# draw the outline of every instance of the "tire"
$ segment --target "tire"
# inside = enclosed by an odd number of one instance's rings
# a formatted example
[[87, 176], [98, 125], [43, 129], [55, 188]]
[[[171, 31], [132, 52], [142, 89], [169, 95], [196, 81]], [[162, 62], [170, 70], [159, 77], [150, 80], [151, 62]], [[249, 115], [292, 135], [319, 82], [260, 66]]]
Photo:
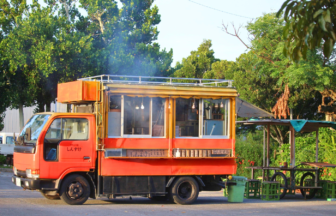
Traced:
[[75, 174], [74, 174], [65, 178], [65, 179], [62, 184], [60, 191], [60, 196], [62, 200], [66, 203], [70, 205], [80, 205], [86, 202], [86, 201], [89, 197], [90, 193], [90, 186], [88, 182], [83, 176]]
[[272, 176], [271, 181], [275, 181], [279, 180], [280, 177], [280, 189], [282, 189], [282, 193], [280, 195], [280, 199], [283, 199], [285, 196], [287, 192], [288, 187], [287, 183], [287, 179], [285, 175], [284, 174], [280, 172], [277, 172]]
[[166, 195], [164, 196], [157, 196], [147, 197], [151, 200], [156, 201], [167, 201], [168, 200], [168, 196]]
[[195, 179], [191, 177], [178, 177], [171, 186], [169, 190], [169, 199], [177, 204], [185, 205], [187, 204], [191, 204], [196, 201], [197, 198], [199, 193], [199, 186]]
[[[302, 189], [300, 189], [302, 195], [308, 199], [310, 199], [314, 198], [316, 191], [316, 189], [309, 189], [309, 193], [308, 195], [305, 193], [307, 192]], [[305, 173], [301, 178], [300, 182], [300, 186], [303, 186], [305, 178], [309, 176], [312, 177], [313, 180], [315, 180], [315, 175], [313, 173], [309, 172]]]
[[52, 200], [59, 200], [60, 198], [60, 196], [58, 195], [49, 195], [45, 194], [45, 191], [40, 191], [42, 195], [43, 196], [47, 199]]

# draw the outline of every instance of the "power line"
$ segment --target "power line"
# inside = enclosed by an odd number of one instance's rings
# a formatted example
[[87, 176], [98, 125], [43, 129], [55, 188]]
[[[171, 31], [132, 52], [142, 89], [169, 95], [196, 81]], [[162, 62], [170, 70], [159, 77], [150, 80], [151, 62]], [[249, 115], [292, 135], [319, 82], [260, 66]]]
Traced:
[[249, 19], [253, 19], [254, 18], [242, 16], [237, 14], [235, 14], [228, 12], [224, 11], [214, 8], [201, 4], [197, 2], [195, 2], [191, 0], [188, 0], [191, 2], [195, 4], [197, 4], [204, 7], [214, 10], [224, 13], [229, 14], [231, 15], [240, 17]]

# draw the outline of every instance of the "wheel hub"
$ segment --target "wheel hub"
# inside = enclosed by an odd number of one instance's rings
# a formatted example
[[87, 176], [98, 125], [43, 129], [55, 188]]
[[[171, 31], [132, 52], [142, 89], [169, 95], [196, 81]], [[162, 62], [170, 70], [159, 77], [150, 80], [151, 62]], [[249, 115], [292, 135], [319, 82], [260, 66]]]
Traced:
[[78, 182], [74, 183], [72, 183], [69, 187], [68, 193], [69, 195], [72, 199], [76, 199], [80, 197], [83, 193], [83, 189], [82, 185]]
[[185, 182], [181, 184], [178, 189], [178, 194], [181, 198], [186, 199], [188, 199], [191, 195], [191, 193], [192, 189], [190, 184], [186, 182]]

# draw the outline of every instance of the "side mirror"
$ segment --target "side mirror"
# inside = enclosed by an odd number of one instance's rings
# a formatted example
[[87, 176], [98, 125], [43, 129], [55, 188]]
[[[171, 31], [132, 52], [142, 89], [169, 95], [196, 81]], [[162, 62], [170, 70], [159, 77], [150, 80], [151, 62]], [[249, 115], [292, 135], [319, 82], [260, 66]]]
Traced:
[[29, 126], [27, 129], [26, 127], [25, 136], [27, 136], [26, 139], [26, 141], [30, 141], [31, 139], [31, 129]]
[[18, 145], [23, 145], [23, 140], [24, 142], [23, 136], [19, 136], [17, 140], [16, 142], [15, 140], [15, 144]]

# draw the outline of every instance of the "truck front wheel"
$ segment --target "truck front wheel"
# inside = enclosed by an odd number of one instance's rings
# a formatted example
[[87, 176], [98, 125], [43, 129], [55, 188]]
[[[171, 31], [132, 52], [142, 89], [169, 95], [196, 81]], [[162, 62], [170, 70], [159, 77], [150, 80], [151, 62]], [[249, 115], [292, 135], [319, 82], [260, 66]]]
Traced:
[[62, 184], [60, 191], [60, 196], [62, 200], [68, 204], [73, 205], [80, 205], [84, 203], [89, 198], [90, 192], [90, 186], [88, 182], [83, 176], [75, 174], [74, 174], [65, 178], [65, 179]]
[[175, 202], [177, 204], [183, 204], [181, 205], [188, 204], [192, 204], [197, 199], [199, 192], [199, 186], [195, 179], [191, 177], [178, 177], [170, 188], [169, 194], [171, 201]]

